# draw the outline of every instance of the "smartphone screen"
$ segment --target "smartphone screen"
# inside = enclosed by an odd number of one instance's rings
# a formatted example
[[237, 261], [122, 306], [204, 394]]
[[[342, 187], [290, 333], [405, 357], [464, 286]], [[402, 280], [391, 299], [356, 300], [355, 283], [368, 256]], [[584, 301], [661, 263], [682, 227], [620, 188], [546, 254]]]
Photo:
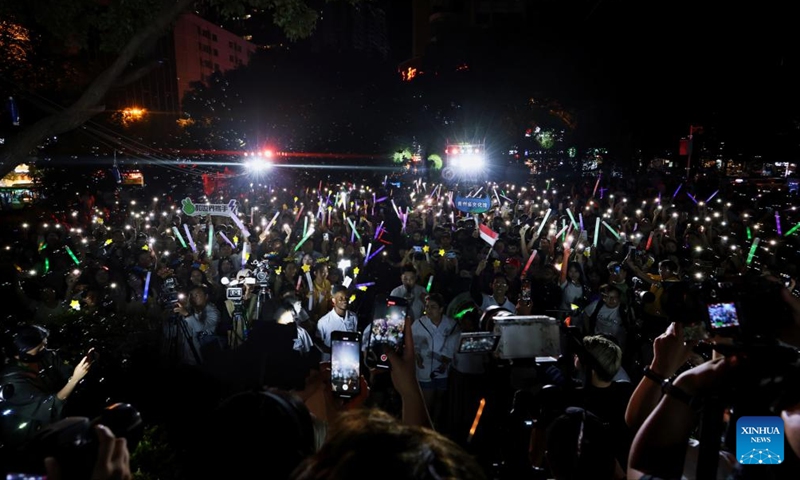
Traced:
[[723, 328], [738, 327], [740, 326], [737, 310], [735, 305], [732, 301], [727, 303], [723, 303], [709, 304], [707, 307], [709, 318], [709, 324], [712, 330]]
[[497, 347], [500, 337], [489, 332], [477, 332], [473, 333], [462, 333], [460, 339], [458, 351], [460, 353], [485, 353], [494, 351]]
[[370, 346], [368, 358], [375, 367], [389, 369], [390, 367], [387, 352], [391, 350], [398, 352], [402, 349], [404, 342], [405, 319], [407, 314], [407, 307], [402, 299], [396, 299], [390, 298], [382, 308], [376, 308], [370, 331]]
[[331, 335], [331, 387], [334, 394], [340, 397], [352, 397], [360, 394], [360, 354], [361, 338], [359, 333], [355, 332], [333, 331]]

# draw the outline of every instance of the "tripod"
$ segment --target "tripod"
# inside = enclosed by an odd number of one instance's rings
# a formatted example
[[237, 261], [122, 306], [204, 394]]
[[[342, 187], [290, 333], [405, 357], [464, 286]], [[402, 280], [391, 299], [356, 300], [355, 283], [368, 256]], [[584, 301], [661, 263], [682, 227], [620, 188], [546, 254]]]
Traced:
[[172, 361], [178, 363], [181, 358], [181, 337], [187, 343], [197, 365], [203, 363], [195, 346], [191, 335], [185, 321], [179, 314], [171, 314], [167, 321], [168, 343], [168, 358]]
[[233, 300], [234, 308], [231, 315], [232, 323], [232, 327], [228, 337], [228, 346], [232, 349], [237, 347], [244, 343], [247, 337], [249, 330], [245, 311], [241, 300]]

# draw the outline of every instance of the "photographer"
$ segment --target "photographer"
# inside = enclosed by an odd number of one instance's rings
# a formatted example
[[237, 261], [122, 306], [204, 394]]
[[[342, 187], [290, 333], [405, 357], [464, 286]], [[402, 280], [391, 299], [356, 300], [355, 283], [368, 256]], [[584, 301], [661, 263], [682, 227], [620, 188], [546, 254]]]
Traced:
[[[188, 304], [177, 302], [173, 312], [181, 315], [187, 329], [187, 342], [182, 342], [183, 349], [181, 353], [181, 362], [188, 364], [200, 364], [209, 357], [214, 355], [222, 349], [222, 343], [217, 334], [217, 327], [220, 320], [220, 312], [213, 304], [209, 303], [209, 294], [205, 286], [199, 285], [192, 288], [189, 292], [189, 300]], [[190, 347], [188, 341], [191, 341], [194, 348]]]
[[[754, 281], [746, 282], [737, 293], [741, 301], [741, 329], [727, 338], [714, 338], [715, 358], [682, 373], [673, 380], [661, 380], [661, 375], [670, 375], [688, 355], [681, 339], [677, 334], [681, 327], [672, 327], [655, 347], [656, 355], [660, 357], [665, 345], [674, 344], [666, 361], [655, 363], [638, 388], [626, 417], [634, 425], [653, 402], [658, 403], [643, 423], [632, 445], [629, 466], [629, 478], [679, 478], [691, 462], [686, 463], [687, 445], [699, 419], [702, 425], [697, 464], [698, 477], [707, 476], [709, 467], [720, 470], [717, 458], [724, 455], [717, 445], [716, 422], [720, 431], [724, 431], [723, 416], [730, 407], [729, 432], [741, 416], [773, 414], [782, 418], [789, 447], [781, 463], [773, 466], [759, 465], [750, 470], [740, 464], [733, 478], [796, 478], [800, 467], [800, 423], [797, 419], [800, 408], [800, 394], [797, 390], [798, 362], [797, 342], [800, 324], [797, 320], [798, 302], [775, 277], [763, 276]], [[709, 451], [710, 457], [703, 456], [705, 442], [712, 442]], [[704, 435], [707, 422], [711, 429], [710, 440]], [[732, 447], [732, 438], [727, 438], [723, 446]], [[645, 381], [656, 385], [646, 386]]]
[[3, 367], [0, 379], [5, 391], [10, 393], [4, 404], [11, 412], [0, 416], [3, 427], [0, 431], [5, 447], [17, 447], [32, 437], [39, 429], [60, 419], [66, 402], [82, 379], [87, 375], [92, 364], [93, 349], [73, 369], [54, 350], [46, 349], [49, 331], [38, 325], [22, 326], [13, 337], [13, 346], [9, 352], [10, 362]]

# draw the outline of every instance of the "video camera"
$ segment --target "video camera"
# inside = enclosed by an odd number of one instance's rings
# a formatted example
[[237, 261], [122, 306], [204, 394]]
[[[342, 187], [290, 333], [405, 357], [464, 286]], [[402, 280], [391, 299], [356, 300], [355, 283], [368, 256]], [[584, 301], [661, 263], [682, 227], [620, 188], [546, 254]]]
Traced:
[[172, 276], [165, 279], [162, 284], [159, 298], [162, 308], [169, 310], [171, 310], [180, 299], [180, 292], [179, 290], [180, 286], [176, 277]]
[[58, 463], [64, 478], [90, 478], [97, 458], [98, 440], [93, 427], [100, 424], [109, 428], [117, 438], [126, 437], [129, 452], [134, 452], [143, 434], [143, 423], [139, 412], [129, 404], [117, 403], [105, 408], [98, 417], [92, 420], [85, 417], [67, 417], [42, 429], [27, 443], [22, 448], [20, 452], [28, 471], [38, 473], [43, 469], [45, 457], [54, 457]]

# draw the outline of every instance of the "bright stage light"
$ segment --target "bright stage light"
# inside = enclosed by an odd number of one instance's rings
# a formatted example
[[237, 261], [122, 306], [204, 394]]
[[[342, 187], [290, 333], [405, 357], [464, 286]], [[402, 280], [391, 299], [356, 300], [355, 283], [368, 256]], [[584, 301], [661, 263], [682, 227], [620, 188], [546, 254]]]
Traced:
[[247, 160], [245, 164], [246, 169], [252, 172], [263, 172], [272, 169], [272, 163], [265, 159], [261, 157], [254, 157]]
[[480, 153], [463, 153], [457, 157], [451, 159], [450, 165], [457, 170], [463, 172], [474, 172], [483, 170], [486, 166], [485, 157]]

